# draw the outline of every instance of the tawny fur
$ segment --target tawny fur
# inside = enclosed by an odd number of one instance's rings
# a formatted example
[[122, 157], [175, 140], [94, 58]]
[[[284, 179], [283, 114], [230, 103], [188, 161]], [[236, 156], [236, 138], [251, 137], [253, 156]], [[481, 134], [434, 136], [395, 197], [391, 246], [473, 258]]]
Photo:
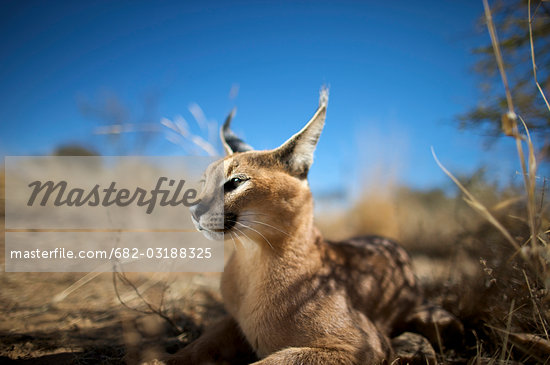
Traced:
[[[170, 358], [167, 362], [175, 364], [223, 364], [252, 351], [259, 360], [255, 364], [375, 364], [393, 360], [389, 338], [395, 331], [406, 329], [420, 319], [427, 329], [433, 328], [431, 312], [434, 308], [425, 304], [412, 270], [408, 256], [396, 243], [381, 237], [362, 237], [340, 242], [330, 242], [324, 239], [313, 224], [313, 201], [306, 177], [324, 121], [327, 103], [321, 105], [315, 115], [305, 128], [280, 147], [271, 151], [234, 151], [226, 144], [229, 155], [208, 168], [202, 197], [206, 201], [218, 185], [236, 176], [243, 178], [236, 188], [224, 192], [225, 238], [234, 244], [236, 249], [226, 265], [221, 282], [221, 292], [228, 315], [194, 342]], [[194, 211], [197, 227], [208, 232], [208, 219], [216, 214], [206, 206]], [[442, 326], [459, 328], [460, 324], [449, 314], [436, 308], [442, 319]]]

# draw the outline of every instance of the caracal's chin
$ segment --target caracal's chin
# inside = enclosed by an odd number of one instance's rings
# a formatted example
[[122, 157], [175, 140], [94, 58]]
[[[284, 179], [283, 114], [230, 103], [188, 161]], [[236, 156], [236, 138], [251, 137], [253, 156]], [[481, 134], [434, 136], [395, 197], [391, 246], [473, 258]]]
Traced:
[[215, 241], [223, 241], [224, 239], [224, 232], [222, 231], [213, 231], [203, 227], [197, 220], [192, 217], [191, 218], [191, 219], [196, 229], [204, 235], [207, 239]]
[[207, 239], [215, 241], [223, 241], [224, 239], [224, 233], [222, 232], [216, 232], [212, 231], [202, 230], [201, 232]]

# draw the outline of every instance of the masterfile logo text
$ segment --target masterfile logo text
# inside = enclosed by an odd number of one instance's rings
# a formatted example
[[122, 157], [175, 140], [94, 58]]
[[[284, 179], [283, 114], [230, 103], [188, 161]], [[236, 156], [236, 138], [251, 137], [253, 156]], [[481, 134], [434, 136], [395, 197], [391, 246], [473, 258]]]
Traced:
[[[114, 270], [135, 271], [223, 271], [223, 242], [206, 240], [193, 226], [188, 208], [200, 202], [201, 176], [208, 165], [214, 160], [210, 157], [134, 157], [120, 156], [98, 157], [6, 157], [6, 271], [110, 271]], [[220, 186], [218, 203], [223, 205], [223, 188]]]

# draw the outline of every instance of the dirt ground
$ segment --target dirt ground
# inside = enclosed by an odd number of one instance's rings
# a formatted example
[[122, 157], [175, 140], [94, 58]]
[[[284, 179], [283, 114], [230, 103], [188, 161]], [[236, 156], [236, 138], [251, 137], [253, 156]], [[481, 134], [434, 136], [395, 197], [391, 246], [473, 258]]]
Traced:
[[[135, 290], [117, 279], [117, 287], [120, 297], [127, 306], [122, 305], [115, 291], [113, 273], [5, 273], [3, 267], [0, 273], [0, 363], [27, 364], [106, 364], [133, 363], [153, 358], [166, 351], [173, 352], [198, 336], [203, 328], [224, 314], [218, 287], [220, 274], [214, 273], [189, 274], [181, 273], [164, 274], [158, 273], [131, 273], [126, 276], [136, 287], [143, 298], [139, 298]], [[435, 261], [424, 256], [415, 258], [419, 278], [424, 282], [445, 278], [449, 273], [449, 264], [443, 260]], [[147, 314], [150, 310], [144, 300], [156, 309], [160, 304], [160, 297], [164, 314], [172, 319], [176, 328], [156, 314]], [[0, 254], [4, 263], [4, 237], [2, 233]]]
[[[166, 352], [173, 353], [199, 336], [202, 330], [224, 314], [219, 289], [220, 273], [128, 273], [123, 277], [110, 273], [6, 273], [2, 266], [0, 275], [0, 364], [134, 364], [153, 359]], [[457, 251], [446, 256], [430, 254], [421, 250], [411, 253], [417, 276], [429, 295], [440, 304], [446, 301], [452, 304], [449, 308], [462, 319], [470, 336], [463, 353], [447, 352], [441, 357], [446, 363], [466, 364], [485, 346], [491, 349], [483, 362], [491, 363], [495, 347], [477, 337], [497, 315], [493, 309], [483, 308], [483, 301], [474, 302], [464, 295], [484, 298], [485, 294], [463, 290], [463, 294], [456, 293], [457, 284], [467, 276], [473, 284], [489, 270], [477, 258]], [[2, 219], [0, 242], [0, 261], [4, 266], [4, 223]], [[232, 245], [226, 245], [226, 260], [231, 253]], [[507, 312], [503, 312], [498, 323], [505, 323]], [[517, 302], [530, 314], [525, 302]], [[480, 313], [488, 314], [490, 319], [479, 317]], [[545, 341], [542, 354], [537, 359], [544, 359]], [[494, 296], [502, 292], [496, 286]], [[501, 337], [495, 336], [497, 342], [501, 343]]]
[[[219, 273], [187, 274], [136, 273], [126, 274], [128, 278], [145, 298], [139, 298], [133, 288], [117, 280], [117, 286], [120, 297], [128, 307], [122, 305], [114, 290], [113, 273], [6, 273], [2, 266], [0, 275], [0, 363], [27, 364], [105, 364], [132, 363], [151, 358], [165, 350], [174, 351], [199, 335], [202, 328], [224, 313], [218, 289]], [[150, 311], [144, 299], [156, 309], [160, 306], [159, 298], [163, 299], [162, 310], [180, 328], [176, 329], [158, 315], [145, 313]], [[4, 227], [2, 221], [2, 234], [0, 238], [0, 260], [4, 266]]]

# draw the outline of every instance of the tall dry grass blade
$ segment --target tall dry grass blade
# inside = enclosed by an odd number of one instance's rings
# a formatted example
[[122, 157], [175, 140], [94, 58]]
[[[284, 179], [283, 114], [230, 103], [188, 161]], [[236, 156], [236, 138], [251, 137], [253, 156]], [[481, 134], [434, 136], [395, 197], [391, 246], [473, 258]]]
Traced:
[[515, 300], [516, 299], [512, 299], [510, 309], [508, 316], [507, 325], [504, 337], [502, 351], [501, 350], [500, 362], [504, 362], [507, 351], [507, 347], [511, 328], [511, 323], [514, 310]]
[[516, 197], [515, 197], [504, 200], [492, 206], [490, 210], [495, 211], [503, 210], [523, 200], [524, 198], [520, 196]]
[[515, 138], [517, 150], [521, 165], [523, 174], [525, 188], [528, 189], [529, 185], [527, 170], [525, 163], [525, 156], [523, 150], [521, 137], [519, 134], [517, 124], [517, 116], [515, 112], [514, 106], [509, 86], [507, 76], [505, 71], [504, 64], [496, 31], [492, 18], [492, 14], [489, 6], [487, 0], [483, 0], [484, 7], [488, 30], [490, 34], [491, 41], [498, 67], [505, 90], [505, 92], [508, 108], [508, 113], [502, 117], [507, 119], [509, 124], [511, 125], [512, 131], [511, 135]]
[[539, 321], [544, 331], [547, 340], [550, 341], [550, 339], [546, 326], [545, 322], [542, 317], [540, 310], [533, 295], [533, 292], [525, 270], [522, 270], [529, 292], [533, 307], [535, 308]]
[[[439, 348], [441, 358], [443, 362], [445, 362], [444, 351], [444, 350], [440, 333], [438, 324], [434, 322], [434, 326], [436, 334], [436, 336]], [[428, 362], [427, 358], [426, 361]]]
[[[528, 20], [529, 34], [531, 54], [533, 73], [535, 83], [545, 103], [550, 112], [550, 104], [547, 99], [543, 90], [538, 81], [537, 74], [537, 68], [535, 59], [534, 44], [533, 40], [532, 23], [535, 15], [531, 16], [531, 0], [528, 0]], [[538, 6], [537, 9], [538, 11]]]
[[528, 360], [532, 359], [541, 364], [547, 363], [550, 359], [550, 342], [535, 334], [527, 333], [509, 333], [509, 340], [516, 348], [520, 350], [527, 356], [522, 359], [522, 363], [534, 363]]
[[505, 93], [509, 111], [513, 115], [515, 115], [514, 107], [505, 70], [500, 48], [498, 38], [492, 18], [492, 14], [489, 6], [487, 0], [483, 0], [485, 15], [487, 22], [488, 29], [490, 34], [492, 45], [495, 55], [497, 62], [498, 67], [505, 90]]
[[532, 240], [532, 244], [537, 244], [538, 229], [536, 219], [536, 203], [535, 199], [536, 179], [537, 164], [535, 156], [535, 151], [529, 130], [521, 115], [519, 118], [522, 123], [527, 137], [528, 153], [528, 161], [527, 182], [526, 189], [528, 197], [527, 207], [528, 211], [528, 217]]
[[515, 248], [520, 252], [521, 248], [505, 227], [490, 213], [488, 209], [473, 196], [452, 173], [445, 168], [439, 160], [436, 155], [432, 145], [431, 150], [433, 157], [437, 164], [442, 170], [459, 188], [466, 196], [465, 200], [470, 206], [476, 210], [485, 218], [498, 229], [509, 242]]
[[54, 303], [60, 302], [73, 292], [100, 275], [104, 271], [97, 271], [95, 272], [90, 272], [85, 275], [61, 292], [53, 296], [52, 301]]
[[480, 365], [478, 364], [482, 363], [480, 361], [482, 355], [483, 345], [478, 338], [476, 333], [473, 331], [476, 338], [476, 364]]
[[[523, 136], [519, 134], [517, 122], [518, 117], [515, 112], [502, 57], [500, 46], [489, 6], [487, 0], [483, 0], [484, 9], [493, 49], [505, 90], [508, 107], [507, 117], [512, 127], [512, 134], [515, 139], [518, 155], [520, 162], [523, 175], [524, 184], [528, 199], [527, 206], [527, 210], [531, 239], [531, 245], [534, 249], [538, 241], [536, 214], [535, 189], [536, 187], [536, 171], [537, 167], [534, 148], [527, 126], [520, 116], [520, 119], [524, 126], [527, 136], [527, 142], [529, 153], [528, 158], [529, 162], [526, 166], [525, 155], [523, 149]], [[530, 14], [530, 5], [529, 7], [529, 21], [532, 52], [532, 58], [534, 66], [534, 71], [536, 76], [536, 65], [534, 62], [534, 47], [532, 41], [532, 18]], [[544, 266], [543, 268], [543, 277], [544, 275]]]

